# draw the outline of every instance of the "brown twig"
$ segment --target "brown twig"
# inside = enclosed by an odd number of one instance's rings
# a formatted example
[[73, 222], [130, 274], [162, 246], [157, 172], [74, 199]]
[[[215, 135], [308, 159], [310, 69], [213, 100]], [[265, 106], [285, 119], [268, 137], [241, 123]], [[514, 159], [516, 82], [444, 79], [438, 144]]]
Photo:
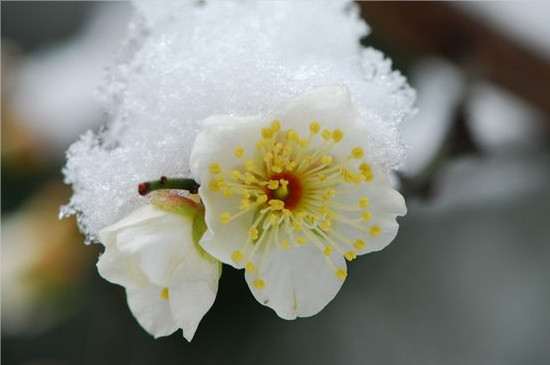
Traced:
[[358, 2], [363, 16], [373, 28], [378, 38], [385, 43], [399, 47], [401, 51], [411, 54], [429, 54], [442, 56], [454, 62], [467, 71], [470, 76], [486, 79], [496, 83], [529, 101], [550, 115], [550, 61], [515, 42], [474, 17], [466, 14], [449, 4], [436, 2]]

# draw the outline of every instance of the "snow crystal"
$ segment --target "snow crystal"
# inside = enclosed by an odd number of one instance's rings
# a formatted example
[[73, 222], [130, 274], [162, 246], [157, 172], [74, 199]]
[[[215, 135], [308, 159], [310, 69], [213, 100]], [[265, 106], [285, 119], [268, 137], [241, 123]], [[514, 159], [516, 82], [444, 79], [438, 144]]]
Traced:
[[156, 2], [136, 3], [134, 16], [127, 39], [119, 55], [119, 62], [104, 85], [102, 97], [109, 117], [109, 124], [98, 133], [88, 132], [68, 150], [65, 171], [66, 183], [73, 184], [74, 195], [63, 211], [63, 215], [76, 214], [82, 230], [91, 242], [98, 230], [116, 221], [144, 202], [135, 189], [138, 183], [165, 175], [176, 177], [189, 177], [189, 154], [204, 119], [213, 114], [233, 114], [242, 116], [273, 113], [294, 97], [314, 87], [331, 84], [345, 84], [350, 90], [355, 104], [372, 132], [367, 137], [373, 161], [387, 168], [397, 167], [403, 152], [399, 139], [399, 125], [411, 112], [415, 95], [402, 76], [391, 69], [391, 61], [374, 49], [364, 49], [358, 41], [370, 30], [361, 19], [354, 4], [334, 1], [312, 2]]

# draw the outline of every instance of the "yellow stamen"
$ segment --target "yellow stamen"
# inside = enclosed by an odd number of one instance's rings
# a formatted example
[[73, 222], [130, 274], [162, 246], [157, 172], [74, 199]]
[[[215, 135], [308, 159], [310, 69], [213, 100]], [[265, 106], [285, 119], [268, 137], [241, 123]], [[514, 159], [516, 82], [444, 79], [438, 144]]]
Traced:
[[358, 159], [364, 156], [364, 153], [362, 148], [360, 147], [354, 147], [351, 152], [352, 156], [356, 159]]
[[307, 243], [307, 238], [302, 236], [296, 239], [297, 244], [301, 245]]
[[234, 153], [237, 158], [239, 158], [243, 157], [244, 153], [244, 148], [242, 146], [238, 146], [234, 149]]
[[231, 216], [229, 212], [224, 212], [220, 217], [220, 222], [223, 224], [228, 224], [230, 222], [231, 218]]
[[251, 228], [249, 231], [249, 237], [253, 240], [257, 240], [259, 236], [259, 231], [255, 228]]
[[346, 260], [351, 261], [355, 259], [356, 257], [356, 253], [354, 251], [350, 251], [346, 253], [345, 252], [344, 256]]
[[309, 127], [310, 131], [314, 134], [315, 134], [319, 133], [320, 129], [321, 129], [320, 124], [316, 122], [312, 122]]
[[342, 140], [343, 136], [343, 132], [339, 129], [334, 129], [332, 133], [332, 137], [335, 142], [340, 142]]
[[372, 213], [368, 211], [364, 211], [363, 213], [362, 211], [361, 219], [366, 222], [370, 220], [372, 217]]
[[234, 262], [239, 262], [243, 257], [244, 256], [242, 252], [238, 250], [236, 250], [232, 253], [231, 257]]
[[335, 273], [336, 278], [340, 280], [344, 280], [346, 278], [347, 274], [346, 270], [341, 268], [340, 268], [336, 270]]
[[255, 266], [253, 262], [249, 261], [246, 265], [245, 270], [247, 273], [251, 273], [255, 271]]
[[164, 287], [161, 292], [160, 295], [164, 300], [169, 300], [170, 295], [169, 294], [169, 289], [166, 287]]
[[265, 288], [265, 282], [263, 280], [259, 279], [255, 279], [253, 282], [254, 287], [260, 290], [266, 289]]
[[358, 239], [354, 242], [353, 246], [358, 250], [361, 250], [365, 248], [366, 246], [366, 245], [364, 241], [360, 239]]
[[376, 225], [374, 225], [370, 227], [369, 230], [370, 235], [374, 236], [375, 237], [380, 235], [382, 231], [381, 227]]

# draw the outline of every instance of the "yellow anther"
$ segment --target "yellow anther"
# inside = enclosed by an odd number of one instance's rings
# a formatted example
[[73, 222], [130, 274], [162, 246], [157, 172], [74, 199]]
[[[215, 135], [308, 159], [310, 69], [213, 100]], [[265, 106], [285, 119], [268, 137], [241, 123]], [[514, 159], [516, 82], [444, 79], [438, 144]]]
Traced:
[[321, 162], [325, 165], [329, 165], [331, 164], [333, 160], [332, 156], [326, 155], [321, 158]]
[[239, 209], [243, 210], [247, 210], [250, 209], [250, 203], [248, 199], [247, 198], [243, 198], [239, 207]]
[[307, 241], [306, 237], [300, 236], [302, 237], [298, 237], [296, 240], [297, 243], [301, 245], [307, 243]]
[[333, 250], [334, 249], [330, 246], [325, 246], [323, 250], [323, 255], [327, 257], [328, 256], [330, 256]]
[[327, 176], [321, 173], [317, 175], [317, 177], [319, 180], [320, 181], [325, 181], [327, 177]]
[[299, 141], [299, 145], [302, 147], [307, 147], [309, 143], [308, 144], [308, 140], [304, 139], [300, 139]]
[[291, 215], [291, 211], [288, 209], [282, 209], [282, 213], [285, 217], [289, 217]]
[[238, 146], [234, 148], [234, 153], [237, 158], [241, 158], [244, 154], [244, 148], [242, 146]]
[[222, 194], [224, 197], [228, 197], [234, 194], [234, 191], [232, 189], [228, 188], [225, 188], [225, 187], [221, 189]]
[[270, 139], [273, 135], [273, 130], [270, 128], [262, 128], [261, 133], [263, 138], [266, 139]]
[[279, 186], [279, 181], [277, 180], [270, 180], [267, 185], [267, 188], [273, 190], [277, 189]]
[[374, 236], [375, 237], [380, 235], [382, 231], [381, 227], [377, 225], [374, 225], [370, 227], [369, 230], [370, 235]]
[[358, 159], [364, 156], [364, 153], [362, 148], [360, 147], [354, 147], [351, 152], [352, 156], [356, 159]]
[[283, 144], [281, 142], [277, 142], [274, 146], [274, 149], [277, 151], [281, 151], [283, 148]]
[[334, 213], [333, 211], [329, 211], [328, 213], [327, 211], [326, 218], [327, 219], [332, 219], [334, 217]]
[[343, 177], [345, 182], [358, 184], [359, 183], [361, 182], [361, 175], [355, 174], [354, 172], [347, 168], [345, 168], [341, 170], [341, 174]]
[[216, 180], [212, 180], [209, 185], [211, 191], [219, 191], [220, 189], [219, 182]]
[[235, 181], [239, 179], [242, 175], [240, 171], [236, 170], [232, 170], [234, 171], [231, 171], [230, 175], [231, 179]]
[[231, 218], [231, 217], [230, 213], [226, 212], [222, 214], [221, 214], [220, 218], [220, 222], [223, 224], [228, 224], [230, 222]]
[[251, 273], [255, 271], [255, 266], [253, 262], [249, 261], [248, 261], [246, 265], [245, 270], [247, 273]]
[[282, 210], [284, 207], [284, 201], [276, 199], [270, 199], [268, 203], [272, 208], [274, 210]]
[[220, 163], [212, 163], [209, 168], [210, 172], [213, 174], [219, 174], [221, 172], [221, 168], [219, 164]]
[[325, 231], [327, 231], [331, 228], [332, 224], [331, 220], [325, 220], [320, 224], [320, 228]]
[[170, 296], [169, 293], [169, 289], [166, 287], [164, 287], [161, 292], [160, 295], [164, 300], [168, 300]]
[[283, 167], [278, 165], [275, 165], [271, 167], [272, 170], [277, 173], [281, 173], [283, 171]]
[[366, 247], [366, 243], [362, 240], [361, 239], [357, 239], [354, 243], [353, 245], [357, 250], [361, 250], [365, 248]]
[[294, 142], [298, 141], [299, 137], [298, 138], [298, 133], [294, 130], [293, 129], [289, 129], [288, 131], [287, 129], [286, 136], [285, 134], [287, 140], [293, 142]]
[[280, 130], [281, 125], [279, 121], [277, 120], [273, 120], [271, 124], [271, 128], [273, 132], [276, 132]]
[[323, 139], [327, 141], [330, 139], [331, 139], [332, 135], [330, 131], [325, 129], [324, 131], [323, 129], [322, 135], [321, 133]]
[[264, 194], [257, 196], [256, 201], [256, 202], [261, 204], [267, 202], [268, 198], [269, 197], [265, 194]]
[[351, 261], [355, 259], [356, 257], [356, 253], [354, 251], [350, 251], [346, 253], [345, 252], [344, 256], [346, 260]]
[[334, 129], [332, 133], [332, 139], [336, 142], [338, 142], [342, 140], [343, 136], [343, 132], [339, 129]]
[[360, 208], [364, 208], [368, 207], [370, 203], [368, 199], [366, 198], [360, 198], [359, 201], [359, 206]]
[[326, 190], [322, 197], [323, 200], [326, 201], [327, 201], [334, 197], [335, 193], [335, 190], [331, 188], [330, 188]]
[[243, 182], [247, 185], [251, 185], [253, 183], [257, 181], [255, 177], [251, 174], [248, 172], [246, 172], [244, 176]]
[[238, 250], [236, 250], [232, 253], [231, 257], [234, 262], [239, 262], [243, 257], [244, 256], [242, 252]]
[[272, 152], [269, 152], [264, 155], [264, 161], [267, 162], [271, 162], [269, 161], [273, 160], [274, 156]]
[[365, 172], [370, 172], [371, 170], [371, 169], [370, 165], [366, 163], [362, 163], [359, 167], [359, 170], [364, 173]]
[[257, 240], [259, 236], [259, 231], [255, 228], [251, 228], [249, 231], [249, 237], [253, 240]]
[[297, 163], [294, 161], [292, 161], [287, 164], [286, 165], [285, 167], [287, 171], [291, 171], [295, 169], [297, 167]]
[[281, 242], [281, 247], [285, 249], [290, 249], [291, 247], [288, 241], [289, 240], [283, 239]]
[[262, 141], [264, 140], [260, 140], [255, 143], [257, 144], [255, 144], [258, 149], [262, 149], [265, 145], [266, 144]]
[[336, 270], [335, 273], [336, 278], [340, 280], [344, 280], [347, 276], [347, 273], [345, 269], [340, 268]]
[[361, 215], [361, 219], [366, 222], [370, 220], [372, 217], [372, 213], [368, 211], [363, 211]]
[[260, 290], [266, 289], [265, 288], [265, 282], [263, 280], [259, 279], [255, 279], [253, 282], [254, 287]]
[[320, 130], [320, 124], [317, 122], [312, 122], [309, 127], [310, 131], [314, 134], [317, 134]]
[[244, 165], [246, 170], [249, 171], [253, 170], [255, 167], [254, 162], [251, 160], [247, 160]]
[[374, 177], [374, 173], [373, 175], [372, 171], [368, 171], [366, 172], [362, 172], [362, 176], [364, 177], [365, 181], [369, 182], [373, 181]]

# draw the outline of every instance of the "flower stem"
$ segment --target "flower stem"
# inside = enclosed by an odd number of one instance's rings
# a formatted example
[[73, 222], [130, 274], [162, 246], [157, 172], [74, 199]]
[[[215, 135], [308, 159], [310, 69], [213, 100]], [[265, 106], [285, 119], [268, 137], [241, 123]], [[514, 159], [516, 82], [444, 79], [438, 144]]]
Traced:
[[196, 194], [200, 186], [195, 180], [186, 178], [168, 178], [163, 176], [158, 180], [145, 182], [138, 184], [138, 193], [143, 196], [144, 196], [155, 190], [167, 189], [186, 190], [192, 194]]

